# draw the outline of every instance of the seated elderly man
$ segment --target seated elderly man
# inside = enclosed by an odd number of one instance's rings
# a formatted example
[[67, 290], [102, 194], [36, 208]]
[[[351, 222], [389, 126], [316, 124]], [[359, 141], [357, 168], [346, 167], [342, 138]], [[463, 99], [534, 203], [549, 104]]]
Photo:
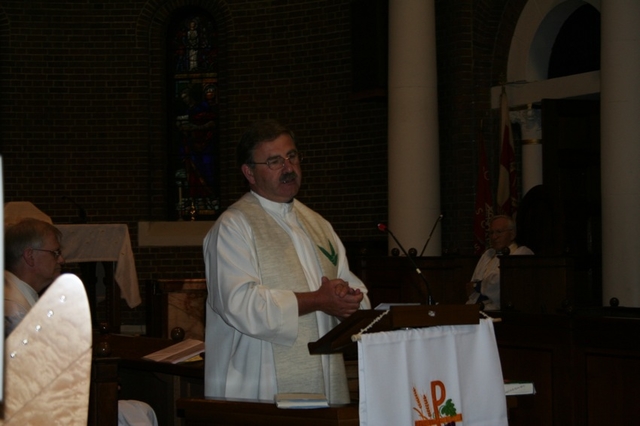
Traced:
[[518, 246], [515, 241], [516, 235], [516, 230], [514, 221], [508, 216], [502, 215], [492, 217], [489, 233], [491, 246], [480, 258], [473, 273], [471, 281], [467, 286], [467, 290], [469, 297], [467, 304], [477, 304], [482, 303], [485, 310], [500, 310], [500, 256], [505, 255], [532, 255], [533, 253], [527, 246]]
[[[62, 232], [49, 222], [33, 218], [24, 218], [17, 222], [8, 224], [5, 229], [4, 309], [5, 339], [26, 316], [39, 299], [39, 297], [61, 273], [65, 260], [62, 253]], [[141, 401], [129, 400], [120, 400], [118, 404], [118, 426], [140, 426], [145, 425], [154, 426], [158, 425], [155, 413], [149, 405]]]
[[50, 223], [28, 217], [13, 225], [7, 226], [5, 233], [4, 306], [5, 337], [10, 334], [38, 300], [40, 294], [60, 275], [64, 259], [61, 250], [62, 233]]

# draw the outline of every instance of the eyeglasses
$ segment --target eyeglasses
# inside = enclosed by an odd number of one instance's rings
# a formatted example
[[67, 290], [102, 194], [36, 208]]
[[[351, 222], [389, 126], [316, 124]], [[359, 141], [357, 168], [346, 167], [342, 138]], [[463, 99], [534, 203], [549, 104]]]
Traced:
[[278, 156], [267, 159], [265, 162], [253, 162], [249, 163], [255, 165], [260, 164], [267, 165], [269, 169], [274, 170], [279, 170], [283, 168], [285, 164], [285, 160], [289, 160], [290, 164], [295, 165], [299, 164], [303, 159], [302, 154], [296, 151], [292, 151], [294, 152], [289, 153], [286, 157]]
[[42, 249], [32, 248], [32, 250], [39, 251], [48, 252], [52, 254], [56, 260], [62, 256], [62, 254], [61, 249], [54, 250]]
[[506, 232], [510, 231], [510, 229], [504, 229], [500, 230], [490, 231], [488, 233], [489, 236], [496, 235], [500, 236], [501, 235]]

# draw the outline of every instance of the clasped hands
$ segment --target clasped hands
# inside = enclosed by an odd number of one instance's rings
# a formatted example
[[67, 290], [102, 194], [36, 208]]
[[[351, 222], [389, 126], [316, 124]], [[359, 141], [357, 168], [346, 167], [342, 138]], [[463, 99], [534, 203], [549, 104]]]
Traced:
[[318, 290], [318, 295], [324, 300], [322, 311], [330, 315], [343, 319], [348, 317], [358, 310], [361, 302], [365, 296], [360, 289], [351, 288], [347, 282], [338, 278], [331, 280], [323, 275], [321, 283], [321, 287]]

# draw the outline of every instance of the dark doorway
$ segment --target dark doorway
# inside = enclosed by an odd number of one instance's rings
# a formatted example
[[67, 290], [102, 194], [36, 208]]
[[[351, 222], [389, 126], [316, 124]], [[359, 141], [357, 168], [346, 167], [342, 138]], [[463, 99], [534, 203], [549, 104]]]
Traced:
[[602, 275], [601, 200], [600, 145], [600, 100], [558, 100], [544, 99], [542, 104], [543, 148], [543, 180], [549, 202], [555, 204], [549, 208], [557, 217], [553, 219], [556, 228], [543, 231], [561, 233], [560, 238], [554, 238], [556, 246], [546, 248], [553, 254], [562, 254], [574, 257], [576, 264], [576, 269], [581, 272], [576, 276], [576, 299], [582, 304], [600, 304]]

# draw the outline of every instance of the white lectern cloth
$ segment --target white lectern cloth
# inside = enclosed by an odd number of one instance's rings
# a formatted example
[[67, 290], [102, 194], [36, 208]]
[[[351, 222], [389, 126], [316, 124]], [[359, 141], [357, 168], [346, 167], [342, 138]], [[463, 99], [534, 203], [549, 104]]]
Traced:
[[492, 321], [484, 318], [478, 325], [438, 326], [434, 327], [367, 334], [363, 334], [358, 344], [359, 364], [359, 413], [361, 426], [413, 425], [418, 426], [453, 424], [491, 426], [507, 425], [507, 412], [502, 373]]

